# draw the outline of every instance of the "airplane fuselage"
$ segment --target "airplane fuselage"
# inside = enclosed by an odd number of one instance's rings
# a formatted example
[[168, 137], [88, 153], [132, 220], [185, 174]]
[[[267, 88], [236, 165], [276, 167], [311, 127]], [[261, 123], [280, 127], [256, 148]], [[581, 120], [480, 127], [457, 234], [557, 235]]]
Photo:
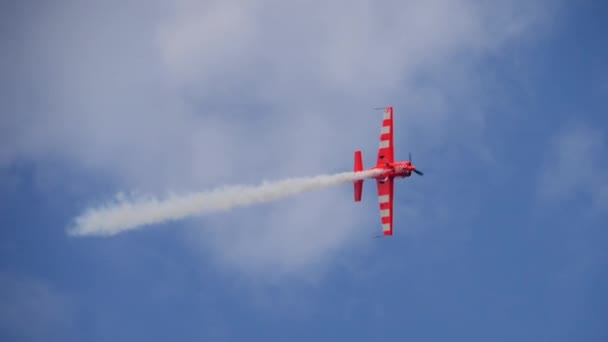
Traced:
[[402, 161], [404, 162], [385, 163], [385, 165], [378, 165], [370, 170], [383, 170], [384, 172], [374, 178], [381, 181], [385, 180], [390, 177], [391, 178], [399, 177], [401, 178], [410, 177], [413, 169], [415, 169], [412, 164], [408, 161]]

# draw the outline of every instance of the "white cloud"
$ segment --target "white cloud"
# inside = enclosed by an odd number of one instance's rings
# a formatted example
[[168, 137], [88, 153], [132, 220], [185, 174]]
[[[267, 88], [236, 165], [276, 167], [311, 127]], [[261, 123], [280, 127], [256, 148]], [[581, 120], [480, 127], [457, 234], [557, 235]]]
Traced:
[[[363, 148], [366, 165], [372, 162], [380, 122], [369, 108], [387, 104], [396, 105], [398, 137], [409, 134], [425, 140], [426, 150], [443, 143], [462, 144], [465, 136], [477, 139], [485, 117], [479, 110], [481, 85], [471, 76], [476, 62], [487, 54], [500, 53], [513, 41], [524, 40], [545, 16], [538, 3], [516, 2], [500, 6], [486, 6], [474, 1], [359, 1], [255, 1], [178, 1], [168, 6], [141, 2], [86, 5], [78, 3], [50, 9], [30, 9], [28, 24], [22, 23], [14, 29], [22, 44], [12, 46], [20, 57], [10, 74], [17, 82], [16, 94], [29, 94], [10, 107], [12, 114], [2, 118], [2, 127], [10, 137], [2, 143], [0, 162], [7, 163], [18, 157], [35, 160], [59, 158], [113, 178], [122, 188], [161, 192], [167, 190], [200, 190], [220, 184], [241, 183], [351, 169], [353, 150]], [[366, 213], [353, 203], [350, 187], [311, 195], [250, 211], [242, 210], [204, 221], [197, 242], [227, 265], [241, 269], [278, 269], [290, 272], [329, 264], [331, 254], [351, 244], [361, 232], [363, 224], [377, 220], [373, 194], [367, 193]]]
[[39, 340], [44, 339], [51, 340], [60, 336], [71, 327], [73, 316], [72, 308], [67, 298], [60, 294], [45, 283], [39, 280], [27, 277], [22, 277], [6, 273], [0, 273], [0, 310], [0, 336], [10, 339], [19, 340]]

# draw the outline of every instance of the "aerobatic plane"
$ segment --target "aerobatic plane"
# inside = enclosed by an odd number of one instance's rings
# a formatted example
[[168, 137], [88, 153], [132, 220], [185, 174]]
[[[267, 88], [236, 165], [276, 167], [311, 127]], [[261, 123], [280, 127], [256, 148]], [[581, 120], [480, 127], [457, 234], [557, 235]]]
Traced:
[[[384, 171], [379, 175], [374, 177], [377, 184], [378, 196], [383, 236], [389, 236], [393, 235], [393, 223], [394, 179], [409, 177], [413, 172], [421, 176], [424, 175], [412, 164], [410, 152], [409, 161], [394, 161], [394, 144], [393, 133], [394, 131], [393, 106], [384, 108], [382, 125], [378, 152], [376, 166], [368, 170], [380, 170]], [[354, 172], [364, 171], [361, 151], [355, 151], [354, 162]], [[354, 182], [354, 198], [356, 202], [361, 201], [362, 195], [363, 179]]]

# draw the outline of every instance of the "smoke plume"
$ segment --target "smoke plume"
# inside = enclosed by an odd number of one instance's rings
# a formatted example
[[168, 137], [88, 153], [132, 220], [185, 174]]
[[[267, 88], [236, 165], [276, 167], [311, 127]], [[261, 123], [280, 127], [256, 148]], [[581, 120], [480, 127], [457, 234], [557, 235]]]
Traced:
[[294, 178], [270, 182], [265, 182], [256, 186], [230, 186], [204, 192], [181, 195], [171, 195], [163, 200], [152, 197], [129, 199], [122, 195], [118, 195], [115, 201], [96, 208], [89, 208], [81, 215], [75, 218], [75, 225], [67, 231], [70, 235], [79, 236], [95, 235], [100, 236], [109, 236], [150, 225], [184, 218], [190, 216], [226, 210], [258, 203], [264, 203], [302, 193], [347, 183], [360, 179], [372, 177], [380, 174], [376, 170], [360, 172], [347, 172], [330, 175], [320, 175], [312, 177]]

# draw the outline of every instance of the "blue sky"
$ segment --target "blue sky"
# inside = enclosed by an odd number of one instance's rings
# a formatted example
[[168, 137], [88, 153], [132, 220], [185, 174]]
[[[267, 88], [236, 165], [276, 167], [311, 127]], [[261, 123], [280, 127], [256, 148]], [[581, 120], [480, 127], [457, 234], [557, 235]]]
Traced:
[[[605, 43], [607, 6], [600, 2], [517, 1], [503, 5], [440, 0], [421, 2], [294, 2], [182, 1], [170, 2], [111, 1], [91, 4], [62, 1], [48, 5], [25, 1], [3, 4], [1, 39], [0, 204], [0, 339], [9, 341], [322, 340], [608, 341], [608, 270], [606, 219], [608, 215], [608, 116], [608, 48]], [[161, 194], [171, 191], [202, 191], [216, 186], [351, 170], [353, 150], [363, 149], [365, 166], [372, 164], [380, 128], [379, 113], [370, 108], [388, 104], [395, 106], [396, 154], [405, 160], [408, 150], [424, 174], [396, 184], [395, 236], [389, 239], [370, 239], [380, 230], [374, 184], [366, 181], [363, 203], [353, 203], [350, 185], [316, 192], [282, 201], [154, 226], [108, 238], [73, 238], [65, 233], [75, 216], [121, 191]]]

